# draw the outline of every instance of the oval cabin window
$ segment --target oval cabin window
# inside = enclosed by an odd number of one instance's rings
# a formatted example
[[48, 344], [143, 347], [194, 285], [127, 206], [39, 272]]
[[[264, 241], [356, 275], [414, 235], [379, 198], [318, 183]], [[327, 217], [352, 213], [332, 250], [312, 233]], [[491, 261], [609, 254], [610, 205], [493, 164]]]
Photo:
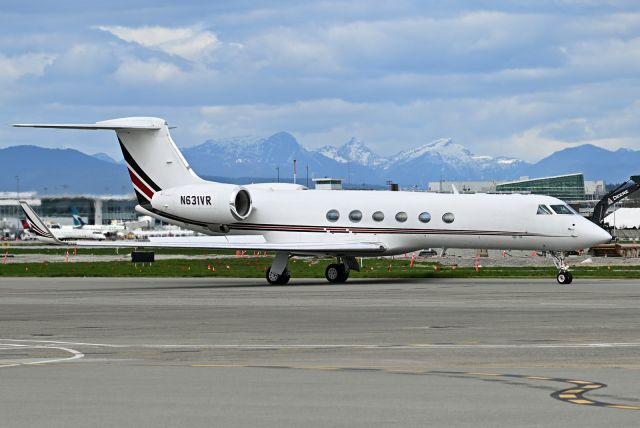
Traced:
[[377, 222], [383, 221], [384, 219], [384, 213], [380, 211], [377, 211], [372, 214], [372, 219]]
[[406, 212], [398, 212], [395, 216], [396, 221], [400, 222], [404, 222], [406, 221], [408, 217]]
[[330, 222], [334, 222], [338, 220], [340, 217], [340, 215], [338, 211], [334, 209], [327, 211], [326, 217]]
[[453, 213], [447, 212], [449, 213], [445, 213], [442, 217], [442, 220], [446, 223], [452, 223], [455, 219], [455, 217]]
[[423, 223], [428, 223], [431, 219], [431, 215], [427, 212], [422, 212], [418, 217], [419, 221]]
[[357, 222], [361, 221], [362, 217], [362, 212], [358, 210], [354, 210], [349, 213], [349, 219], [353, 222]]

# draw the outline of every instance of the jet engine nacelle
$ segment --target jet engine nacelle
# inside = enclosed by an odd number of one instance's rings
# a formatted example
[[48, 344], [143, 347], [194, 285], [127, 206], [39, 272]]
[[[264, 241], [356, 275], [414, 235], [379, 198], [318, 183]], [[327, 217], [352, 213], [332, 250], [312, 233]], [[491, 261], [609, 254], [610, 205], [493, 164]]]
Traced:
[[251, 195], [247, 189], [236, 185], [228, 185], [220, 183], [189, 185], [175, 187], [162, 190], [154, 194], [151, 201], [152, 207], [171, 216], [175, 216], [177, 221], [190, 220], [207, 223], [212, 231], [224, 233], [229, 231], [228, 224], [246, 219], [251, 213], [253, 207]]

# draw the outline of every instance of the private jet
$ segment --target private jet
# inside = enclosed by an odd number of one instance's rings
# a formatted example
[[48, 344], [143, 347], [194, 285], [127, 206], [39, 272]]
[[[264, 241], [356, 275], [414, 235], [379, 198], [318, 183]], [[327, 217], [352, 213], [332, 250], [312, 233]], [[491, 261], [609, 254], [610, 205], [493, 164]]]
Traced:
[[[20, 127], [115, 131], [120, 145], [138, 202], [136, 212], [209, 236], [189, 238], [152, 238], [148, 241], [115, 241], [97, 244], [112, 247], [196, 248], [274, 251], [275, 257], [265, 276], [269, 284], [286, 284], [290, 279], [288, 260], [293, 255], [336, 257], [336, 263], [329, 264], [324, 273], [329, 282], [346, 282], [351, 270], [360, 270], [355, 257], [398, 255], [426, 248], [454, 248], [543, 251], [551, 255], [558, 270], [557, 281], [561, 284], [570, 284], [573, 278], [565, 261], [565, 253], [610, 241], [610, 234], [577, 213], [563, 201], [549, 196], [513, 194], [448, 194], [408, 192], [309, 190], [297, 184], [278, 183], [241, 186], [204, 180], [194, 172], [173, 141], [166, 120], [150, 117], [131, 117], [86, 124], [15, 124]], [[41, 240], [57, 241], [40, 221]], [[23, 203], [29, 221], [38, 222], [36, 213]], [[77, 241], [77, 245], [95, 246], [97, 243]]]
[[[71, 241], [80, 240], [101, 241], [106, 240], [106, 236], [102, 233], [100, 231], [79, 229], [71, 226], [64, 226], [57, 224], [51, 224], [45, 227], [57, 241]], [[37, 238], [41, 237], [40, 232], [43, 228], [39, 227], [27, 217], [28, 218], [22, 220], [22, 225], [27, 238], [28, 239], [34, 236]], [[38, 220], [43, 224], [42, 220]]]

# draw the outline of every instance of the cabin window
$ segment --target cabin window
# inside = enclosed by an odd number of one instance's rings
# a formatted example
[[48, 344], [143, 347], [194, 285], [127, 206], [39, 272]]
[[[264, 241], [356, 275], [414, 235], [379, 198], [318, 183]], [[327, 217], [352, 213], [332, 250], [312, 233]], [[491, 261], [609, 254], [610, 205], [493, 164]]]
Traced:
[[335, 209], [332, 209], [327, 212], [326, 217], [330, 222], [336, 222], [340, 217], [339, 211]]
[[572, 215], [574, 212], [566, 206], [564, 205], [551, 205], [551, 207], [556, 214], [561, 214]]
[[537, 215], [552, 215], [552, 214], [551, 210], [545, 205], [541, 204], [538, 207], [537, 211]]
[[431, 215], [427, 212], [422, 212], [418, 217], [419, 221], [423, 223], [428, 223], [431, 219]]
[[380, 222], [384, 220], [384, 213], [380, 211], [377, 211], [372, 214], [372, 219], [377, 222]]
[[361, 221], [362, 217], [362, 212], [358, 210], [354, 210], [349, 213], [349, 219], [353, 222], [357, 222]]
[[400, 222], [404, 222], [406, 221], [408, 217], [406, 212], [398, 212], [395, 216], [396, 221]]
[[444, 214], [443, 214], [442, 218], [443, 222], [448, 223], [452, 223], [455, 219], [455, 217], [453, 213], [448, 212]]

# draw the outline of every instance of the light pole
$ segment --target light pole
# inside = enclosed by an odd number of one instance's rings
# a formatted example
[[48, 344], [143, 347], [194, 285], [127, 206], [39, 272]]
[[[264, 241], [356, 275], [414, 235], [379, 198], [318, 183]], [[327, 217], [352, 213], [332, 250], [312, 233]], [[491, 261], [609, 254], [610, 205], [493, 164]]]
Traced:
[[277, 175], [277, 181], [279, 184], [280, 180], [280, 178], [279, 169], [280, 169], [277, 165], [276, 167]]
[[19, 175], [17, 175], [15, 176], [16, 182], [16, 189], [17, 189], [16, 193], [16, 197], [19, 201], [20, 197], [20, 193], [19, 180]]

